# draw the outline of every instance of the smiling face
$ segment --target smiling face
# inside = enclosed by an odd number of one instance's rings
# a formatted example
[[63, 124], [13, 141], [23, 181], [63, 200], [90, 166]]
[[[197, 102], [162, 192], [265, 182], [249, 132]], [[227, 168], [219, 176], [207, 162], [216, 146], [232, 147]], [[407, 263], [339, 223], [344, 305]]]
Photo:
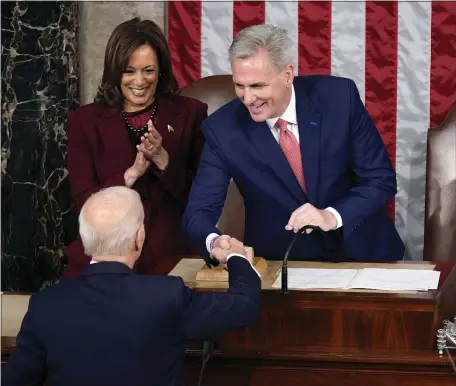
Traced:
[[291, 85], [293, 81], [293, 67], [288, 65], [278, 72], [271, 68], [269, 55], [266, 50], [260, 50], [249, 58], [232, 58], [232, 68], [233, 80], [237, 97], [242, 101], [247, 108], [253, 120], [257, 122], [262, 122], [269, 118], [280, 117], [286, 109], [291, 99]]
[[151, 104], [154, 100], [159, 77], [159, 62], [156, 53], [150, 45], [142, 45], [132, 52], [129, 58], [128, 65], [122, 74], [121, 81], [121, 88], [124, 99], [124, 111], [129, 112], [138, 111], [145, 108]]

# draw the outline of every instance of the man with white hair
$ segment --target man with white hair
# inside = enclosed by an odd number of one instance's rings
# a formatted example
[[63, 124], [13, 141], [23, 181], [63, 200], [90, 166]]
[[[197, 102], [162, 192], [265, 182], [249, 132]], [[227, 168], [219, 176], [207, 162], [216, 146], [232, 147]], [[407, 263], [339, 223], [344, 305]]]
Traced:
[[[244, 199], [246, 216], [244, 242], [254, 248], [255, 253], [268, 259], [281, 260], [295, 233], [304, 226], [311, 225], [326, 233], [314, 232], [298, 239], [288, 257], [295, 260], [372, 261], [399, 260], [403, 258], [404, 245], [385, 209], [385, 204], [396, 195], [396, 175], [381, 137], [361, 100], [355, 83], [349, 79], [327, 75], [305, 76], [294, 76], [293, 52], [296, 48], [285, 30], [273, 25], [264, 24], [248, 27], [237, 34], [229, 50], [234, 88], [238, 98], [228, 103], [206, 119], [202, 127], [206, 140], [199, 167], [189, 198], [183, 221], [183, 229], [194, 249], [207, 258], [211, 255], [217, 257], [218, 247], [228, 246], [229, 235], [222, 235], [216, 227], [231, 178], [235, 182]], [[323, 248], [318, 236], [325, 236], [327, 248]]]
[[126, 187], [111, 187], [92, 195], [86, 202], [79, 215], [80, 233], [86, 254], [93, 257], [91, 263], [81, 275], [50, 287], [32, 296], [17, 339], [17, 343], [2, 378], [2, 384], [10, 386], [40, 385], [47, 377], [53, 386], [108, 386], [177, 385], [182, 384], [182, 370], [186, 341], [190, 339], [208, 339], [230, 329], [245, 326], [258, 318], [261, 283], [259, 277], [246, 257], [243, 244], [234, 239], [230, 239], [231, 249], [217, 252], [219, 263], [227, 268], [229, 275], [229, 290], [225, 293], [199, 293], [186, 288], [180, 277], [137, 275], [131, 270], [140, 254], [144, 242], [143, 207], [138, 193]]

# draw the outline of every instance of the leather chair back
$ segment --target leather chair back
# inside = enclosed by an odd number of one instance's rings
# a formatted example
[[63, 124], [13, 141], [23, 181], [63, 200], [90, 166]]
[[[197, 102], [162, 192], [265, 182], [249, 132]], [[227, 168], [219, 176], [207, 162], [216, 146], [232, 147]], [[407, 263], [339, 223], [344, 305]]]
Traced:
[[427, 144], [427, 164], [426, 183], [425, 218], [424, 261], [456, 261], [456, 104], [442, 124], [428, 131]]
[[[181, 95], [194, 98], [208, 104], [208, 114], [211, 114], [222, 106], [236, 97], [231, 75], [217, 75], [200, 79], [181, 89]], [[230, 182], [224, 206], [219, 220], [217, 226], [223, 234], [228, 234], [237, 239], [243, 241], [244, 237], [245, 221], [245, 212], [244, 201], [238, 189], [233, 181]]]

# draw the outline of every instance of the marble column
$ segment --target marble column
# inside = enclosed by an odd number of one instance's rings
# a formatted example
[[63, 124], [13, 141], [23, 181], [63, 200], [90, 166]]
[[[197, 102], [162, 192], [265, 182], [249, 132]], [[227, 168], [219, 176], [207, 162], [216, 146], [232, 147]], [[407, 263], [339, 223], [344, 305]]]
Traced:
[[78, 105], [78, 79], [79, 69], [77, 55], [78, 21], [78, 2], [18, 2], [1, 2], [2, 78], [2, 185], [1, 194], [2, 216], [1, 220], [2, 246], [2, 291], [36, 291], [58, 279], [62, 266], [61, 259], [62, 249], [75, 235], [75, 217], [70, 208], [68, 173], [65, 166], [66, 138], [64, 127], [68, 111]]

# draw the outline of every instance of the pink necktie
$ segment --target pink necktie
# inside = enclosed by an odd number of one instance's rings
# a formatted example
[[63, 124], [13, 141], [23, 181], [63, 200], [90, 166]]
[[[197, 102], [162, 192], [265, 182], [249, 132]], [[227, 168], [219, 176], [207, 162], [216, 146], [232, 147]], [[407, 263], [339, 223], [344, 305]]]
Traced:
[[280, 136], [279, 141], [281, 148], [285, 155], [302, 189], [306, 192], [305, 182], [302, 163], [301, 152], [300, 147], [295, 136], [288, 130], [287, 125], [287, 121], [279, 118], [276, 125], [280, 132]]

